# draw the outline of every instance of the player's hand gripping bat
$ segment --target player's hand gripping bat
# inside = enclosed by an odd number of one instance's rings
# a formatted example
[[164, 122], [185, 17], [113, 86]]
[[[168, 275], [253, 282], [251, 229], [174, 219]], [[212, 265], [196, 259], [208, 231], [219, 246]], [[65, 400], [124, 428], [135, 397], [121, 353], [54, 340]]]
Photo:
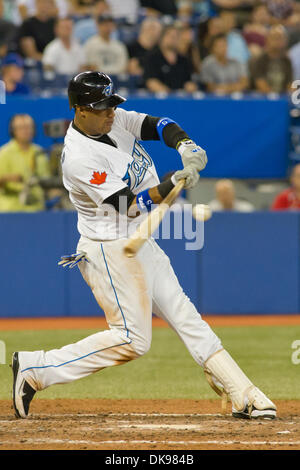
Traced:
[[131, 236], [126, 243], [124, 247], [124, 252], [127, 257], [134, 257], [139, 250], [145, 242], [155, 231], [158, 227], [167, 211], [179, 194], [183, 188], [185, 184], [185, 180], [181, 179], [169, 193], [165, 198], [154, 210], [150, 212], [147, 218], [142, 221], [138, 228]]

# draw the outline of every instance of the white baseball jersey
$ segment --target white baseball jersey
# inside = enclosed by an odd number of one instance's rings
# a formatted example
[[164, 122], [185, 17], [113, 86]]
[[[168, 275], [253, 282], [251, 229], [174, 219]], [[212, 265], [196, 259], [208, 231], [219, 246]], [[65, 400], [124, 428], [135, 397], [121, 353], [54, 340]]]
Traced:
[[108, 197], [127, 186], [135, 194], [159, 184], [159, 179], [152, 159], [138, 141], [141, 137], [141, 128], [146, 115], [132, 111], [128, 111], [118, 108], [115, 113], [115, 118], [111, 131], [108, 135], [116, 145], [116, 147], [86, 136], [75, 129], [72, 122], [66, 135], [62, 157], [63, 182], [65, 187], [69, 192], [70, 199], [78, 212], [78, 230], [81, 235], [93, 240], [103, 241], [126, 237], [132, 233], [144, 218], [144, 214], [132, 219], [118, 213], [112, 205], [103, 203]]

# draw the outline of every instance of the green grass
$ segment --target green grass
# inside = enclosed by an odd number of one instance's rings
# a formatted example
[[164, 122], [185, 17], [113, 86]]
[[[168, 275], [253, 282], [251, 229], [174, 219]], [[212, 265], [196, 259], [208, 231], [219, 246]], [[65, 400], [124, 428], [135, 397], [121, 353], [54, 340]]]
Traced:
[[[185, 398], [196, 399], [217, 397], [204, 378], [202, 370], [194, 361], [175, 333], [169, 329], [153, 329], [153, 340], [150, 352], [143, 357], [122, 366], [112, 367], [70, 384], [53, 386], [39, 393], [39, 398], [146, 398], [150, 399], [175, 398]], [[300, 365], [293, 365], [291, 361], [291, 344], [296, 339], [300, 339], [300, 326], [287, 327], [250, 327], [216, 328], [215, 330], [222, 340], [224, 347], [229, 351], [252, 380], [272, 399], [300, 399], [299, 375]], [[95, 330], [60, 330], [56, 331], [11, 331], [0, 332], [0, 339], [6, 343], [8, 363], [10, 361], [11, 353], [16, 350], [32, 350], [57, 348], [78, 340], [95, 332]], [[11, 380], [11, 369], [6, 365], [0, 365], [0, 399], [10, 398]]]

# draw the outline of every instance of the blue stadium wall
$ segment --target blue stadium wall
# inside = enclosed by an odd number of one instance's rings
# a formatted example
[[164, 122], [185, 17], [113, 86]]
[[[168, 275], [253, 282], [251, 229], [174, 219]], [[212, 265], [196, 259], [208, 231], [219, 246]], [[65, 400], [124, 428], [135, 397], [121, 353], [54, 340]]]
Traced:
[[[184, 290], [201, 312], [211, 314], [288, 314], [300, 312], [300, 271], [299, 240], [300, 214], [258, 212], [251, 214], [216, 214], [205, 225], [203, 249], [196, 251], [185, 251], [186, 240], [160, 240], [160, 244], [170, 257], [175, 271]], [[79, 316], [95, 316], [103, 314], [77, 269], [67, 270], [57, 266], [60, 255], [75, 252], [78, 238], [76, 214], [71, 212], [43, 212], [35, 214], [0, 214], [0, 238], [2, 250], [0, 268], [0, 317]], [[176, 97], [163, 100], [132, 98], [125, 105], [126, 109], [132, 109], [158, 116], [169, 116], [182, 125], [192, 137], [207, 150], [209, 161], [204, 173], [206, 177], [267, 178], [285, 178], [288, 161], [288, 145], [289, 105], [285, 97], [274, 100], [262, 98], [238, 100], [208, 97], [197, 100]], [[27, 112], [33, 116], [37, 123], [36, 142], [48, 148], [53, 142], [43, 135], [42, 123], [52, 119], [63, 118], [72, 119], [72, 112], [68, 110], [67, 100], [63, 97], [45, 99], [27, 98], [9, 98], [6, 105], [1, 106], [0, 146], [8, 141], [7, 126], [10, 119], [14, 114]], [[175, 152], [158, 142], [146, 142], [145, 146], [155, 160], [160, 177], [168, 171], [179, 168], [180, 160]]]
[[[169, 256], [175, 271], [184, 290], [198, 308], [199, 312], [213, 314], [291, 314], [300, 312], [299, 288], [300, 284], [300, 255], [299, 251], [300, 229], [300, 213], [266, 213], [258, 212], [249, 214], [234, 213], [230, 214], [217, 213], [205, 223], [204, 238], [204, 247], [200, 250], [194, 251], [185, 249], [186, 240], [157, 240]], [[95, 316], [103, 314], [77, 268], [71, 270], [57, 266], [61, 255], [75, 252], [78, 236], [76, 227], [77, 217], [74, 212], [55, 212], [31, 214], [0, 214], [2, 248], [0, 268], [1, 292], [0, 317], [80, 316]]]
[[[280, 178], [285, 177], [288, 163], [288, 155], [289, 139], [288, 135], [289, 119], [289, 101], [285, 98], [271, 99], [250, 96], [242, 99], [232, 99], [208, 96], [202, 99], [192, 99], [176, 97], [166, 99], [138, 98], [133, 96], [122, 106], [128, 110], [134, 110], [157, 116], [165, 116], [170, 117], [179, 123], [194, 140], [206, 149], [209, 159], [209, 163], [201, 175], [205, 177], [258, 178]], [[45, 137], [43, 130], [43, 122], [59, 118], [72, 119], [74, 112], [69, 110], [68, 102], [66, 97], [47, 98], [17, 97], [7, 97], [7, 105], [0, 105], [1, 116], [0, 137], [0, 146], [8, 141], [8, 122], [15, 113], [28, 113], [36, 120], [37, 128], [36, 143], [48, 148], [54, 142], [49, 138]], [[144, 142], [144, 146], [149, 151], [155, 162], [160, 177], [169, 171], [179, 169], [181, 161], [177, 153], [159, 142]]]

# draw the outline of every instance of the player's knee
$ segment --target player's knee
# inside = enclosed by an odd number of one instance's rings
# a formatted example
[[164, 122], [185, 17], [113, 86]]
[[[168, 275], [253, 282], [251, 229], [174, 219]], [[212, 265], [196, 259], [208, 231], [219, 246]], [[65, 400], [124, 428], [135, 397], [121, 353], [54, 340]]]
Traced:
[[150, 349], [151, 345], [151, 338], [137, 338], [137, 339], [133, 341], [132, 345], [138, 357], [142, 356], [147, 353]]

